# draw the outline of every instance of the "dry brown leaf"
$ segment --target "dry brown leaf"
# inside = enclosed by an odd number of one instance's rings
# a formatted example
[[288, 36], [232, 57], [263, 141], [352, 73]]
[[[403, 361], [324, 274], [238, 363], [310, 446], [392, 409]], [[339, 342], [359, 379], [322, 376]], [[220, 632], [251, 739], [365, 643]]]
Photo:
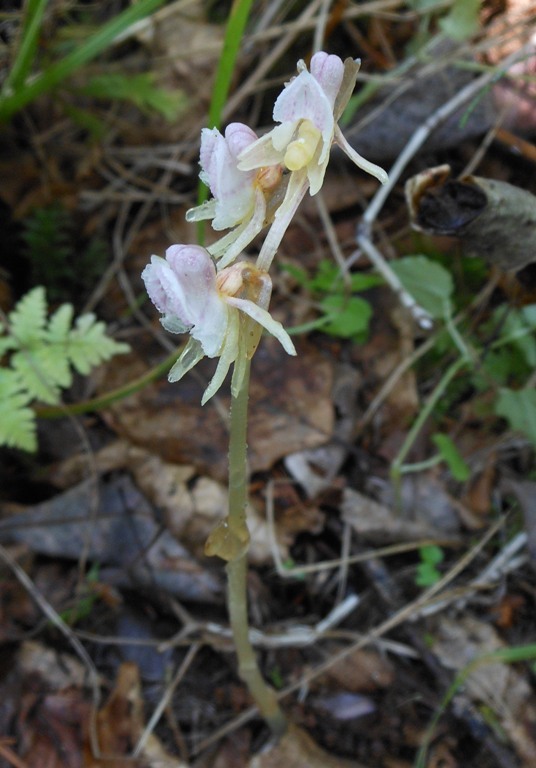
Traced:
[[[115, 686], [106, 703], [98, 712], [96, 724], [99, 748], [102, 757], [96, 757], [93, 753], [87, 731], [86, 735], [84, 768], [123, 768], [126, 758], [130, 758], [145, 728], [144, 711], [138, 667], [130, 662], [125, 662], [119, 668]], [[186, 764], [166, 751], [156, 736], [152, 733], [145, 742], [139, 758], [128, 762], [133, 768], [187, 768]]]
[[394, 679], [394, 670], [387, 658], [373, 651], [358, 649], [350, 655], [345, 657], [343, 661], [338, 662], [330, 667], [326, 674], [326, 678], [335, 682], [345, 690], [356, 692], [369, 692], [390, 686]]
[[[206, 538], [227, 512], [227, 491], [225, 486], [209, 477], [196, 475], [194, 466], [172, 464], [151, 453], [124, 440], [117, 440], [92, 455], [91, 468], [101, 473], [126, 469], [133, 477], [137, 486], [154, 507], [161, 510], [168, 529], [195, 557], [203, 558]], [[317, 509], [301, 505], [278, 513], [274, 526], [275, 540], [283, 561], [288, 555], [288, 548], [302, 530], [319, 532], [324, 518]], [[259, 501], [253, 500], [248, 509], [248, 521], [251, 537], [249, 557], [251, 562], [260, 565], [273, 561], [272, 537], [267, 525], [263, 508], [258, 508]], [[86, 454], [78, 454], [65, 460], [52, 470], [53, 483], [61, 487], [67, 487], [79, 482], [88, 473], [88, 458]]]
[[87, 668], [73, 655], [54, 649], [47, 648], [40, 642], [28, 640], [22, 643], [17, 654], [17, 664], [20, 669], [20, 675], [39, 675], [46, 684], [48, 690], [59, 691], [74, 686], [82, 688], [87, 682]]
[[378, 544], [402, 541], [409, 541], [421, 538], [445, 538], [446, 534], [454, 540], [457, 527], [454, 507], [447, 496], [442, 497], [432, 483], [426, 484], [422, 483], [422, 493], [406, 497], [403, 512], [398, 512], [394, 507], [382, 504], [352, 489], [346, 488], [343, 494], [342, 517], [362, 539]]
[[249, 768], [365, 768], [362, 764], [352, 760], [346, 760], [329, 754], [319, 747], [305, 731], [297, 726], [291, 724], [279, 743], [266, 751], [252, 758], [249, 764]]
[[[456, 695], [453, 701], [468, 700], [475, 706], [487, 706], [499, 719], [500, 723], [520, 758], [528, 766], [536, 765], [536, 697], [525, 677], [513, 666], [497, 661], [477, 666], [464, 682], [464, 687]], [[438, 621], [433, 651], [443, 666], [458, 672], [479, 656], [504, 648], [504, 644], [492, 626], [471, 617], [465, 616], [453, 620], [443, 617]]]
[[[264, 338], [253, 360], [249, 428], [249, 462], [251, 471], [267, 470], [278, 460], [296, 450], [321, 445], [330, 438], [333, 426], [333, 409], [331, 400], [332, 364], [322, 356], [318, 350], [305, 342], [297, 342], [298, 357], [289, 357], [274, 339]], [[193, 464], [199, 472], [226, 481], [227, 470], [228, 433], [224, 417], [213, 401], [201, 408], [200, 401], [204, 386], [198, 379], [201, 374], [207, 383], [214, 369], [214, 361], [203, 360], [193, 372], [177, 383], [171, 384], [163, 380], [114, 405], [105, 416], [110, 425], [118, 434], [160, 456], [166, 461], [175, 464]], [[122, 360], [122, 366], [110, 366], [106, 384], [112, 388], [141, 374], [147, 366], [131, 356]], [[229, 404], [226, 384], [217, 397], [225, 415]]]

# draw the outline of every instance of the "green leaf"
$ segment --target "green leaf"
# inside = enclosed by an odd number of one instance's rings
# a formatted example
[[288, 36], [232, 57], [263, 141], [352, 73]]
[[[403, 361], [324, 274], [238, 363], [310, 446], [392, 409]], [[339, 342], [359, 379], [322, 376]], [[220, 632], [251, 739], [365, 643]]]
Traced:
[[462, 41], [476, 33], [479, 28], [479, 12], [481, 3], [480, 0], [455, 0], [447, 16], [441, 19], [439, 23], [442, 30], [447, 36], [456, 41]]
[[435, 545], [425, 545], [427, 546], [420, 547], [419, 551], [422, 561], [432, 565], [436, 565], [443, 561], [444, 557], [444, 552], [439, 546]]
[[419, 552], [421, 561], [417, 567], [415, 582], [418, 586], [424, 587], [428, 587], [432, 586], [440, 580], [441, 574], [436, 567], [444, 558], [444, 553], [441, 548], [435, 545], [427, 545], [419, 548]]
[[470, 476], [470, 469], [463, 459], [453, 441], [448, 435], [438, 433], [433, 435], [432, 439], [439, 451], [443, 459], [447, 464], [454, 479], [461, 482], [467, 480]]
[[78, 372], [85, 375], [90, 371], [92, 367], [103, 362], [116, 354], [129, 352], [129, 345], [117, 342], [106, 335], [106, 328], [104, 323], [96, 320], [93, 314], [89, 313], [79, 317], [76, 321], [75, 327], [69, 336], [66, 353], [70, 362]]
[[533, 333], [536, 329], [536, 305], [529, 305], [519, 310], [511, 310], [505, 318], [501, 334], [501, 338], [510, 342], [522, 353], [528, 365], [532, 368], [536, 368], [536, 340]]
[[321, 303], [322, 309], [330, 319], [322, 329], [325, 333], [342, 338], [349, 338], [360, 337], [368, 332], [370, 318], [372, 314], [372, 309], [370, 303], [361, 298], [352, 296], [347, 298], [343, 295], [331, 295], [324, 298]]
[[443, 318], [451, 313], [451, 298], [454, 288], [452, 277], [450, 273], [440, 265], [422, 255], [415, 255], [401, 258], [390, 263], [391, 267], [402, 283], [404, 287], [421, 307], [423, 307], [433, 318]]
[[52, 343], [64, 342], [70, 331], [74, 309], [72, 305], [68, 304], [62, 304], [52, 316], [49, 321], [47, 333], [47, 340]]
[[35, 451], [37, 447], [35, 416], [34, 412], [29, 406], [29, 398], [28, 394], [20, 390], [17, 375], [12, 371], [0, 368], [0, 445], [17, 448], [31, 452]]
[[25, 389], [32, 398], [48, 404], [58, 404], [60, 397], [60, 387], [67, 387], [71, 384], [72, 378], [64, 346], [50, 345], [45, 344], [30, 350], [22, 350], [12, 355], [11, 360], [11, 367], [18, 374], [21, 387]]
[[46, 313], [47, 309], [46, 304], [45, 291], [42, 286], [38, 286], [26, 294], [18, 303], [15, 308], [8, 316], [11, 335], [17, 343], [17, 346], [29, 348], [41, 342], [45, 336]]
[[528, 388], [517, 390], [513, 390], [505, 388], [500, 390], [499, 395], [495, 403], [495, 413], [503, 417], [508, 421], [511, 428], [520, 431], [528, 437], [535, 446], [536, 444], [536, 390], [532, 388]]
[[0, 349], [3, 354], [11, 351], [7, 366], [0, 367], [0, 444], [35, 451], [37, 447], [34, 411], [28, 407], [34, 399], [54, 406], [59, 402], [62, 389], [72, 385], [71, 363], [80, 373], [88, 373], [93, 366], [116, 354], [128, 351], [129, 347], [108, 337], [104, 323], [97, 321], [93, 315], [87, 314], [77, 319], [74, 329], [72, 328], [73, 308], [70, 304], [61, 305], [47, 322], [46, 318], [47, 310], [44, 288], [38, 287], [22, 298], [9, 316], [8, 331], [11, 335], [0, 337]]

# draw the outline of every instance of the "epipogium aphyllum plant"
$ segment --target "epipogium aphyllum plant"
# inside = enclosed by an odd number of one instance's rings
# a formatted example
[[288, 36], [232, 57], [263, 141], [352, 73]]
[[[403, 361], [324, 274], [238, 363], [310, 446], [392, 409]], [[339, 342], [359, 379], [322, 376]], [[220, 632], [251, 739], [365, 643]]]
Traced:
[[[176, 244], [167, 249], [165, 259], [154, 255], [142, 274], [150, 298], [162, 314], [161, 323], [168, 332], [191, 334], [187, 345], [169, 374], [169, 381], [176, 382], [204, 356], [218, 359], [216, 370], [202, 398], [203, 405], [220, 389], [232, 363], [229, 464], [229, 512], [210, 535], [204, 549], [208, 555], [217, 555], [227, 563], [229, 617], [237, 653], [240, 676], [247, 685], [261, 713], [274, 733], [283, 734], [287, 723], [273, 690], [261, 676], [249, 637], [246, 582], [249, 535], [246, 516], [248, 487], [246, 442], [250, 363], [264, 329], [276, 337], [288, 354], [297, 354], [288, 333], [268, 312], [272, 286], [269, 269], [288, 226], [307, 190], [314, 196], [322, 186], [332, 144], [336, 142], [357, 166], [384, 182], [388, 179], [385, 171], [361, 157], [348, 144], [337, 124], [354, 88], [360, 62], [320, 52], [312, 57], [309, 71], [302, 60], [298, 63], [298, 75], [288, 82], [274, 104], [273, 119], [279, 124], [259, 139], [248, 126], [236, 122], [228, 125], [223, 136], [216, 128], [201, 130], [200, 177], [209, 187], [213, 198], [186, 213], [188, 221], [211, 220], [214, 230], [231, 230], [209, 247]], [[269, 228], [255, 263], [249, 260], [242, 253], [265, 226]]]

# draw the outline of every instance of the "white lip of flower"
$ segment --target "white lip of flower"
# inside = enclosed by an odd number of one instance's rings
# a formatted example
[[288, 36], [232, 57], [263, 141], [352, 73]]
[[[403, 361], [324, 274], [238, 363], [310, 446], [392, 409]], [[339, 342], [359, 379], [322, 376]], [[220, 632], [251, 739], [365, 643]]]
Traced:
[[310, 73], [303, 61], [298, 62], [298, 75], [287, 84], [275, 103], [273, 113], [274, 121], [281, 123], [267, 134], [244, 147], [238, 157], [238, 169], [245, 172], [272, 165], [281, 165], [291, 172], [285, 198], [275, 214], [274, 221], [259, 255], [258, 266], [264, 269], [268, 269], [286, 229], [307, 189], [314, 195], [320, 190], [323, 182], [332, 144], [337, 143], [354, 163], [363, 170], [374, 176], [383, 184], [389, 179], [383, 169], [360, 156], [347, 142], [337, 124], [354, 88], [360, 62], [349, 58], [343, 63], [339, 57], [320, 52], [312, 56]]
[[222, 269], [234, 261], [263, 228], [266, 219], [267, 207], [265, 194], [280, 182], [282, 170], [278, 167], [249, 171], [238, 170], [238, 157], [241, 151], [258, 139], [256, 135], [246, 124], [232, 123], [227, 126], [224, 137], [217, 129], [202, 129], [201, 136], [200, 163], [201, 167], [200, 178], [211, 190], [213, 199], [187, 211], [186, 218], [189, 222], [211, 219], [214, 230], [235, 229], [207, 248], [213, 257], [220, 259], [218, 268]]
[[263, 327], [276, 337], [288, 354], [295, 355], [296, 351], [290, 338], [280, 323], [273, 319], [267, 310], [271, 293], [271, 281], [269, 275], [255, 266], [240, 262], [218, 272], [210, 255], [203, 247], [192, 245], [174, 245], [166, 250], [166, 259], [154, 255], [142, 274], [149, 296], [162, 315], [161, 322], [165, 329], [173, 333], [190, 333], [191, 338], [168, 376], [170, 382], [177, 381], [205, 356], [220, 357], [215, 373], [202, 399], [202, 405], [216, 393], [222, 384], [232, 363], [235, 364], [231, 388], [235, 395], [242, 384], [246, 361], [254, 355]]

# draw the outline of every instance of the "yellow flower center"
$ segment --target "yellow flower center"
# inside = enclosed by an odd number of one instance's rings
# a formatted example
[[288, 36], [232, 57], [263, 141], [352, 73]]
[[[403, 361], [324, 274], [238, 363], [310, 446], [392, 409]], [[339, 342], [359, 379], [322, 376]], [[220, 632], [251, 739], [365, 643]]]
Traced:
[[303, 120], [298, 129], [298, 137], [288, 144], [284, 158], [284, 162], [287, 168], [291, 171], [296, 171], [302, 169], [310, 162], [314, 155], [321, 137], [321, 132], [308, 120]]

